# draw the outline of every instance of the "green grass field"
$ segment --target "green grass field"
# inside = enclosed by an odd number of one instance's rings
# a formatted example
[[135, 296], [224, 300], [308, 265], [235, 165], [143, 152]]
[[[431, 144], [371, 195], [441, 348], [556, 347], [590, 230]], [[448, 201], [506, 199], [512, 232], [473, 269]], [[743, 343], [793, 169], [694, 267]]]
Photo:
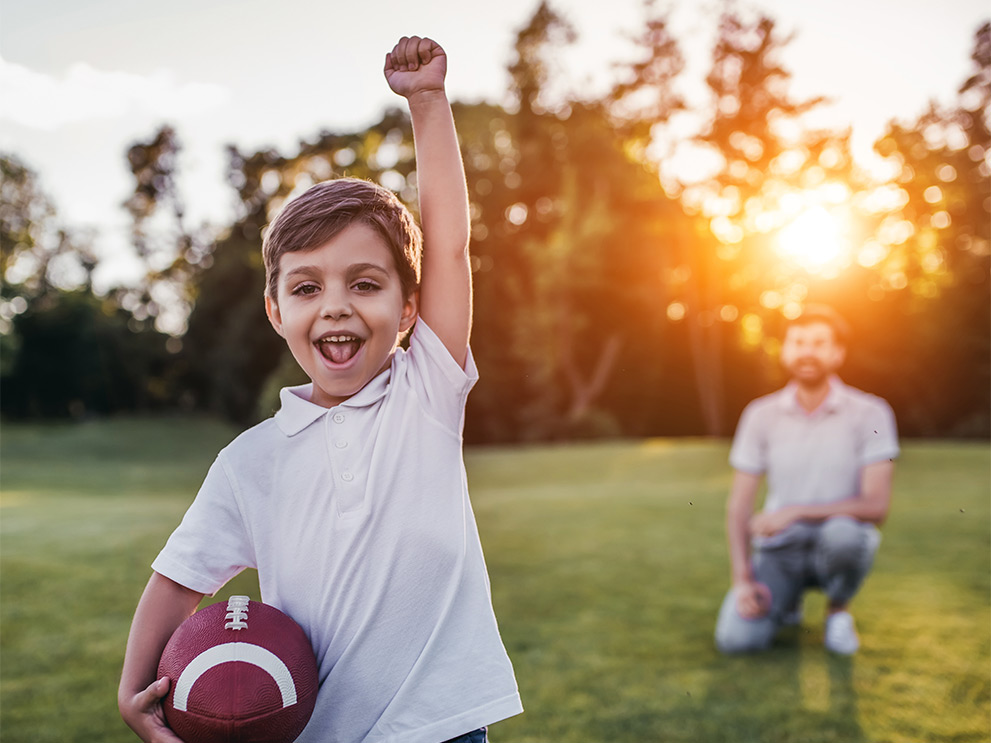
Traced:
[[[469, 451], [469, 477], [502, 632], [515, 666], [527, 712], [490, 730], [494, 743], [734, 742], [985, 742], [991, 738], [991, 455], [986, 444], [907, 442], [897, 470], [894, 504], [875, 569], [854, 607], [864, 647], [852, 660], [830, 656], [821, 648], [821, 596], [808, 597], [804, 623], [762, 656], [724, 658], [713, 650], [711, 631], [728, 576], [721, 515], [729, 482], [726, 443], [678, 440]], [[216, 452], [233, 432], [211, 420], [102, 421], [75, 426], [3, 426], [0, 528], [0, 735], [5, 743], [135, 741], [116, 713], [116, 688], [129, 621], [154, 556], [181, 516]], [[241, 592], [259, 597], [251, 574], [241, 576], [217, 598]]]

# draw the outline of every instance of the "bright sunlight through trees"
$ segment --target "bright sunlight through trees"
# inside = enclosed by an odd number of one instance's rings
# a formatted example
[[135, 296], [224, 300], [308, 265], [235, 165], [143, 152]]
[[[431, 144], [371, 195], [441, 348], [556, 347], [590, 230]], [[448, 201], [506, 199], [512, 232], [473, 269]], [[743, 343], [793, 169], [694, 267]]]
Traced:
[[792, 260], [809, 272], [815, 274], [825, 274], [833, 272], [839, 267], [849, 250], [849, 244], [844, 235], [844, 225], [839, 217], [822, 206], [812, 206], [801, 213], [780, 231], [777, 243], [777, 251], [781, 256]]

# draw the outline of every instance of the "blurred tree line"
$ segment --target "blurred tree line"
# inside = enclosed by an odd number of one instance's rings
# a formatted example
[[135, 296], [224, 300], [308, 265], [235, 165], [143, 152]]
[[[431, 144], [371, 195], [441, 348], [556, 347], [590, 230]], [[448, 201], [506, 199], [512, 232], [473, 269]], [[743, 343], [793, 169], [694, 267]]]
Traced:
[[[473, 348], [483, 379], [470, 397], [466, 438], [472, 442], [532, 441], [601, 436], [730, 434], [745, 403], [785, 381], [775, 359], [782, 322], [805, 301], [830, 302], [856, 329], [844, 379], [891, 401], [906, 436], [991, 436], [991, 135], [991, 26], [984, 24], [975, 35], [972, 73], [947, 109], [934, 104], [912, 124], [892, 123], [875, 147], [895, 175], [882, 184], [856, 168], [847, 131], [814, 131], [804, 126], [802, 116], [824, 101], [793, 99], [778, 55], [784, 43], [771, 18], [746, 19], [731, 9], [722, 16], [707, 83], [711, 96], [705, 126], [691, 144], [718, 165], [702, 181], [679, 183], [660, 173], [656, 134], [686, 106], [675, 88], [684, 60], [663, 16], [648, 5], [634, 61], [616, 66], [611, 89], [595, 97], [557, 92], [550, 61], [576, 37], [568, 22], [544, 1], [516, 37], [507, 105], [454, 103], [471, 199], [475, 316]], [[188, 226], [176, 180], [180, 139], [168, 126], [128, 150], [135, 190], [124, 206], [133, 218], [133, 245], [148, 269], [144, 282], [98, 297], [91, 291], [91, 238], [66, 232], [27, 166], [4, 156], [0, 192], [2, 412], [17, 417], [180, 409], [216, 413], [246, 426], [274, 412], [279, 386], [306, 381], [262, 311], [261, 231], [285, 201], [313, 183], [344, 174], [373, 180], [394, 191], [416, 212], [415, 166], [409, 117], [397, 108], [362, 132], [322, 132], [294, 153], [229, 149], [228, 179], [239, 200], [236, 220], [219, 234]], [[775, 243], [802, 209], [841, 214], [852, 255], [832, 270], [782, 257]], [[156, 328], [170, 312], [184, 328], [171, 336]]]

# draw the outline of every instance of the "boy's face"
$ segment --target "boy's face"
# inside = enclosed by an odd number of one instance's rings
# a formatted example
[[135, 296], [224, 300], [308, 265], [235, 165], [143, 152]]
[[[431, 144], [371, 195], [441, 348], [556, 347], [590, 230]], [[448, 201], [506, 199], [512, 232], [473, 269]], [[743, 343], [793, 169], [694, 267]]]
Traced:
[[802, 384], [814, 386], [822, 383], [842, 365], [845, 357], [845, 349], [836, 339], [832, 327], [824, 322], [812, 322], [806, 325], [792, 325], [787, 329], [781, 352], [781, 362], [794, 380]]
[[400, 334], [411, 327], [417, 316], [417, 298], [415, 294], [405, 299], [393, 256], [377, 230], [363, 223], [354, 223], [321, 246], [312, 250], [286, 253], [281, 256], [277, 299], [266, 297], [266, 310], [273, 327], [286, 341], [294, 357], [314, 384], [311, 402], [326, 407], [333, 407], [356, 393], [388, 366]]

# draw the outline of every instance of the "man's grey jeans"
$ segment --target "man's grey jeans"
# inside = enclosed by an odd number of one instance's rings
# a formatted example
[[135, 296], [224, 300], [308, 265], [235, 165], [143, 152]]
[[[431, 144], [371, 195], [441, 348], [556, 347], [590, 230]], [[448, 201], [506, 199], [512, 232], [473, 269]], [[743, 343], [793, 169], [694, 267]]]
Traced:
[[799, 522], [772, 538], [771, 543], [755, 548], [753, 560], [755, 579], [769, 586], [772, 598], [769, 614], [756, 619], [745, 619], [737, 613], [735, 592], [732, 588], [725, 597], [718, 617], [715, 635], [716, 646], [724, 653], [735, 653], [762, 650], [769, 647], [785, 616], [796, 608], [805, 590], [819, 588], [825, 593], [831, 605], [844, 605], [852, 599], [870, 570], [880, 542], [880, 533], [874, 525], [841, 516], [832, 518], [818, 524]]

